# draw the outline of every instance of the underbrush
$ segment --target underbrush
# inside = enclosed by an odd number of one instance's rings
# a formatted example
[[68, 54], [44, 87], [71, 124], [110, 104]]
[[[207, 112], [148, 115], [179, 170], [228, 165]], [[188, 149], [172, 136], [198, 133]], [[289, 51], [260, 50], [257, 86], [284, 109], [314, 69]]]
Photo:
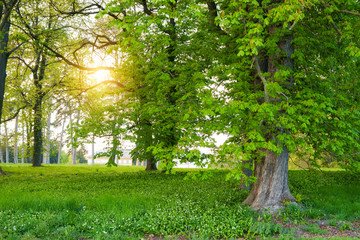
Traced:
[[[192, 239], [212, 239], [242, 237], [249, 238], [274, 236], [286, 236], [294, 234], [275, 221], [273, 216], [265, 213], [259, 214], [241, 204], [249, 192], [235, 189], [238, 183], [234, 181], [225, 181], [226, 170], [207, 171], [208, 178], [183, 180], [187, 175], [187, 171], [181, 169], [174, 174], [164, 174], [157, 172], [145, 172], [142, 167], [128, 167], [108, 168], [100, 166], [47, 166], [39, 168], [33, 168], [29, 166], [16, 166], [2, 165], [3, 169], [11, 174], [0, 178], [0, 239], [139, 239], [146, 235], [183, 236]], [[342, 172], [326, 173], [299, 171], [289, 171], [291, 190], [304, 207], [290, 205], [275, 218], [284, 222], [301, 223], [308, 219], [333, 219], [334, 222], [359, 219], [360, 201], [359, 180]], [[310, 227], [308, 231], [319, 231]]]

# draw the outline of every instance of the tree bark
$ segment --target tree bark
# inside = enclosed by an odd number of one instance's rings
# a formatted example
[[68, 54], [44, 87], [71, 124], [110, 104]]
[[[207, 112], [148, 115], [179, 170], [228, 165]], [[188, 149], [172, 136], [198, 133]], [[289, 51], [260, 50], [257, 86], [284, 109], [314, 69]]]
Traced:
[[45, 158], [45, 162], [46, 164], [50, 164], [50, 150], [51, 134], [50, 130], [51, 126], [51, 111], [49, 111], [48, 118], [47, 126], [46, 133], [47, 131], [46, 140], [46, 156], [44, 156]]
[[4, 126], [5, 130], [5, 159], [6, 163], [9, 163], [9, 154], [8, 139], [7, 125], [5, 122]]
[[42, 105], [44, 94], [42, 88], [42, 81], [45, 75], [46, 59], [40, 51], [37, 58], [35, 67], [33, 71], [33, 75], [36, 94], [34, 108], [33, 106], [34, 118], [34, 143], [33, 162], [32, 167], [40, 167], [43, 160], [43, 139], [42, 132], [43, 128], [42, 119]]
[[143, 150], [147, 152], [145, 152], [146, 160], [146, 171], [153, 171], [157, 170], [156, 163], [154, 156], [152, 152], [153, 151], [148, 151], [147, 148], [150, 147], [153, 141], [151, 125], [152, 124], [148, 121], [146, 121], [142, 127], [143, 127], [143, 135], [145, 143], [146, 150]]
[[25, 142], [25, 133], [24, 122], [22, 125], [22, 154], [21, 163], [24, 164], [25, 154], [26, 143]]
[[2, 148], [1, 139], [2, 141], [1, 128], [1, 122], [0, 124], [0, 157], [1, 163], [4, 163], [3, 153]]
[[74, 154], [74, 152], [73, 141], [74, 143], [73, 134], [72, 113], [71, 107], [69, 104], [69, 108], [70, 112], [69, 117], [70, 133], [71, 149], [71, 159], [72, 159], [71, 161], [73, 165], [76, 165], [76, 149]]
[[144, 170], [148, 171], [152, 171], [157, 170], [156, 162], [154, 157], [152, 158], [147, 159], [146, 164], [146, 169]]
[[18, 116], [16, 117], [15, 126], [15, 141], [14, 156], [14, 164], [17, 164], [18, 162]]
[[61, 156], [62, 148], [63, 138], [65, 127], [66, 119], [67, 103], [66, 105], [64, 115], [64, 116], [61, 132], [60, 138], [59, 149], [57, 164], [60, 164], [61, 162]]
[[92, 165], [96, 164], [95, 163], [95, 157], [94, 159], [95, 153], [95, 135], [93, 135], [92, 142], [92, 158], [91, 162], [92, 160]]
[[255, 162], [254, 174], [258, 181], [254, 184], [250, 193], [246, 200], [242, 203], [250, 205], [254, 209], [264, 209], [268, 208], [272, 210], [278, 209], [284, 206], [284, 202], [291, 202], [295, 200], [291, 194], [289, 189], [288, 180], [288, 157], [289, 151], [285, 146], [282, 152], [280, 155], [277, 155], [273, 152], [269, 150], [263, 150], [266, 154], [260, 162]]
[[[7, 21], [4, 26], [4, 28], [0, 31], [4, 34], [0, 44], [0, 118], [2, 115], [3, 102], [5, 91], [6, 71], [8, 59], [9, 55], [6, 49], [8, 44], [9, 39], [9, 35], [8, 35], [10, 28], [10, 23], [11, 22]], [[1, 12], [2, 11], [2, 7], [0, 7]]]
[[35, 101], [35, 104], [33, 109], [34, 111], [34, 139], [33, 160], [33, 164], [31, 164], [35, 167], [40, 167], [42, 162], [43, 162], [43, 153], [42, 155], [43, 150], [42, 141], [43, 143], [42, 128], [42, 97], [38, 96]]

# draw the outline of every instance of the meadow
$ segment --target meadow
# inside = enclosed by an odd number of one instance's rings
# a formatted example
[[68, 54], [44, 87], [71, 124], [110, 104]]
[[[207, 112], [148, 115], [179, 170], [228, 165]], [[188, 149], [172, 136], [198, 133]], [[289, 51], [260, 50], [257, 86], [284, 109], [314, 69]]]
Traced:
[[328, 236], [330, 230], [322, 229], [320, 224], [325, 222], [328, 227], [333, 226], [339, 232], [350, 232], [343, 238], [359, 236], [360, 204], [360, 178], [343, 171], [325, 171], [293, 170], [289, 172], [290, 187], [293, 194], [301, 204], [300, 206], [289, 205], [275, 216], [265, 212], [258, 213], [241, 204], [247, 195], [248, 191], [236, 189], [239, 183], [234, 180], [225, 181], [228, 170], [206, 170], [202, 171], [176, 170], [173, 175], [156, 172], [145, 172], [143, 167], [66, 166], [46, 165], [36, 169], [28, 165], [4, 165], [0, 165], [8, 175], [0, 177], [0, 239], [155, 239], [160, 238], [179, 239], [207, 239], [270, 238], [274, 236], [285, 239], [298, 237], [300, 231], [320, 238]]

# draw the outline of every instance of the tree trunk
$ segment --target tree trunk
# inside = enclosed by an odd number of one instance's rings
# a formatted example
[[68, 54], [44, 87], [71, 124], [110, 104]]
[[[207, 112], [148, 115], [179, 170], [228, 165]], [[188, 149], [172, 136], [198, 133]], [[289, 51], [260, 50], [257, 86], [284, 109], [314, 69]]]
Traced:
[[33, 129], [32, 122], [30, 121], [26, 121], [26, 160], [27, 163], [31, 163], [32, 162], [31, 151], [31, 134]]
[[93, 166], [95, 163], [95, 157], [94, 159], [95, 153], [95, 135], [93, 135], [92, 142], [92, 162], [91, 162]]
[[[3, 102], [5, 91], [6, 71], [9, 54], [6, 49], [8, 44], [9, 39], [9, 35], [8, 35], [10, 27], [10, 22], [7, 21], [4, 26], [4, 27], [0, 33], [4, 34], [1, 40], [0, 47], [0, 119], [2, 115], [2, 112]], [[0, 9], [3, 10], [3, 8], [1, 5]]]
[[43, 161], [43, 153], [42, 155], [43, 150], [42, 141], [43, 143], [42, 134], [42, 97], [38, 96], [35, 101], [35, 104], [33, 109], [34, 111], [34, 147], [33, 152], [33, 164], [31, 164], [35, 167], [39, 167]]
[[146, 169], [144, 170], [148, 171], [152, 171], [157, 170], [157, 168], [155, 158], [149, 158], [148, 160], [147, 158], [146, 165]]
[[143, 136], [145, 140], [145, 147], [146, 154], [145, 152], [146, 160], [146, 171], [153, 171], [157, 170], [155, 159], [153, 154], [152, 151], [148, 151], [147, 148], [151, 146], [153, 141], [152, 133], [152, 129], [151, 124], [149, 121], [146, 121], [142, 127], [143, 127]]
[[25, 131], [24, 124], [22, 124], [22, 154], [21, 163], [24, 164], [25, 154], [26, 143], [25, 142]]
[[66, 118], [67, 104], [66, 105], [64, 115], [64, 117], [62, 127], [60, 138], [59, 149], [57, 164], [60, 164], [61, 162], [61, 155], [62, 149], [63, 137], [65, 129]]
[[[243, 182], [238, 186], [238, 189], [251, 190], [251, 183], [249, 180], [247, 183]], [[242, 173], [248, 178], [250, 178], [252, 175], [252, 169], [250, 168], [242, 168]], [[248, 164], [253, 164], [253, 160], [249, 160], [247, 161], [243, 161], [243, 163]]]
[[15, 141], [14, 156], [14, 164], [17, 164], [18, 162], [18, 116], [16, 117], [15, 126]]
[[0, 124], [0, 155], [1, 163], [4, 163], [3, 153], [2, 149], [1, 140], [2, 140], [1, 137], [2, 139], [1, 130], [1, 122]]
[[282, 153], [279, 155], [277, 155], [273, 152], [269, 150], [264, 150], [266, 154], [260, 162], [255, 162], [254, 174], [257, 179], [257, 181], [253, 186], [249, 195], [243, 203], [250, 205], [254, 209], [263, 209], [270, 208], [271, 210], [275, 210], [283, 207], [285, 202], [291, 202], [295, 200], [291, 194], [289, 189], [288, 180], [288, 156], [289, 152], [287, 148], [284, 147]]
[[6, 121], [4, 125], [5, 131], [5, 155], [6, 163], [9, 163], [9, 152], [8, 141], [8, 137], [7, 126]]
[[45, 144], [46, 144], [46, 153], [44, 157], [45, 157], [45, 162], [46, 164], [50, 164], [50, 146], [51, 138], [50, 140], [51, 134], [50, 130], [51, 126], [51, 110], [48, 115], [48, 119], [46, 132], [47, 132]]
[[[255, 160], [254, 176], [257, 178], [257, 182], [253, 186], [249, 195], [243, 203], [248, 204], [254, 209], [268, 209], [271, 211], [275, 211], [285, 206], [284, 202], [295, 202], [295, 198], [290, 193], [288, 181], [288, 169], [289, 151], [286, 144], [277, 140], [278, 144], [282, 146], [282, 151], [279, 156], [267, 149], [260, 149], [265, 155], [260, 162]], [[293, 64], [291, 56], [294, 51], [291, 42], [292, 34], [285, 36], [278, 42], [277, 47], [282, 51], [283, 55], [277, 55], [267, 56], [265, 55], [259, 56], [266, 60], [260, 68], [258, 60], [256, 63], [259, 77], [262, 77], [262, 72], [266, 72], [270, 73], [270, 78], [266, 79], [263, 76], [262, 80], [264, 84], [264, 101], [268, 104], [281, 102], [280, 96], [276, 99], [270, 99], [266, 87], [268, 81], [279, 81], [274, 78], [275, 73], [279, 71], [280, 66], [293, 70]], [[274, 128], [274, 126], [268, 125], [269, 129], [273, 127], [273, 132], [266, 134], [268, 135], [267, 139], [268, 141], [276, 139], [276, 135], [279, 133], [286, 133], [286, 129], [279, 128]], [[289, 89], [292, 87], [292, 76], [284, 82], [281, 82], [282, 87]], [[271, 26], [269, 29], [269, 34], [275, 34], [279, 27], [277, 26]], [[278, 113], [279, 116], [286, 116], [286, 112], [281, 109]], [[263, 125], [267, 125], [266, 121]]]
[[6, 175], [6, 174], [2, 169], [0, 166], [0, 175]]
[[69, 120], [70, 130], [70, 134], [71, 150], [71, 163], [75, 165], [76, 163], [76, 151], [74, 156], [74, 152], [73, 141], [74, 143], [73, 135], [72, 118], [72, 112], [70, 104], [69, 107], [70, 112], [69, 116]]
[[36, 64], [33, 71], [33, 76], [36, 94], [34, 108], [33, 106], [34, 118], [34, 143], [33, 162], [32, 167], [40, 167], [43, 160], [43, 139], [42, 132], [43, 128], [42, 119], [42, 103], [44, 95], [42, 88], [42, 81], [44, 78], [45, 74], [46, 62], [46, 58], [40, 50], [37, 57]]

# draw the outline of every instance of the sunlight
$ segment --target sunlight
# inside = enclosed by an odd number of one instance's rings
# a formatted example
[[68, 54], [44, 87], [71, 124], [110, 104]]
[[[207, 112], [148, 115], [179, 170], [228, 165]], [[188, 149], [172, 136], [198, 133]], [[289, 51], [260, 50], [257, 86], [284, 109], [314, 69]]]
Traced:
[[88, 75], [89, 81], [90, 79], [92, 83], [97, 84], [107, 80], [111, 80], [110, 71], [106, 70], [98, 70], [98, 71], [90, 73]]

